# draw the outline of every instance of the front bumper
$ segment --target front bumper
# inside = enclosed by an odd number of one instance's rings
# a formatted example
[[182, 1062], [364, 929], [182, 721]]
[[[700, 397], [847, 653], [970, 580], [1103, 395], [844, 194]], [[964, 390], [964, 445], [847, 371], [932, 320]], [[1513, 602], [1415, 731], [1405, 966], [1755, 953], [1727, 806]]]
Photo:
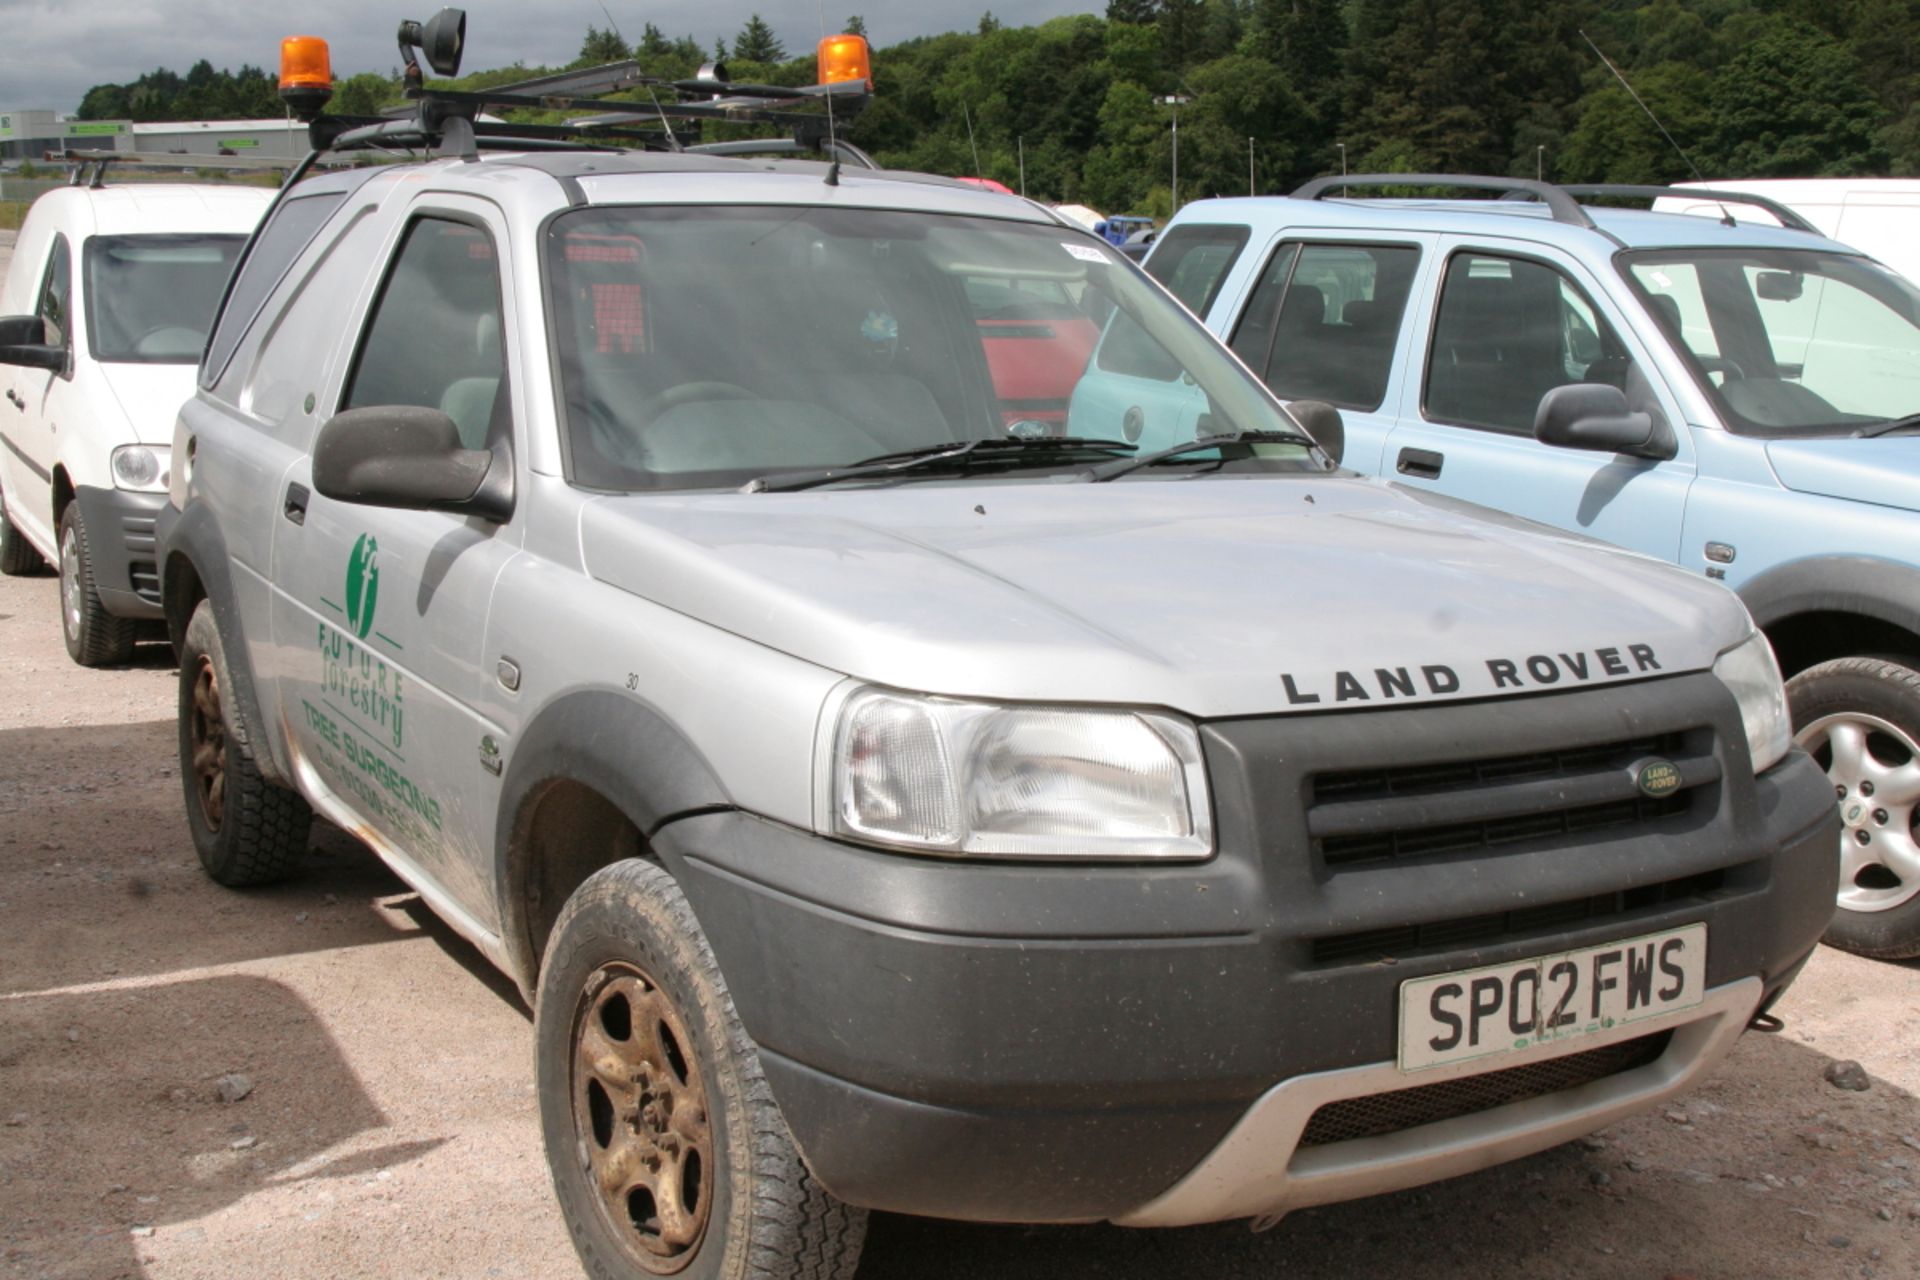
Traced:
[[[1305, 836], [1301, 791], [1279, 762], [1341, 751], [1342, 722], [1207, 726], [1221, 850], [1205, 864], [1072, 867], [948, 862], [857, 849], [742, 814], [707, 814], [671, 824], [653, 838], [687, 890], [798, 1145], [825, 1187], [853, 1204], [923, 1215], [993, 1221], [1112, 1221], [1157, 1225], [1260, 1215], [1461, 1173], [1558, 1142], [1683, 1088], [1710, 1068], [1752, 1014], [1779, 995], [1816, 944], [1831, 914], [1836, 814], [1824, 775], [1801, 753], [1757, 780], [1731, 769], [1712, 785], [1712, 803], [1645, 827], [1520, 844], [1481, 856], [1409, 859], [1408, 865], [1329, 870]], [[1401, 1090], [1490, 1069], [1487, 1063], [1402, 1077], [1395, 1067], [1398, 985], [1408, 979], [1572, 949], [1693, 923], [1708, 925], [1707, 1005], [1676, 1015], [1658, 1059], [1545, 1096], [1351, 1141], [1294, 1148], [1309, 1115], [1327, 1100]], [[1711, 724], [1718, 743], [1741, 741], [1736, 709], [1712, 677], [1686, 677], [1641, 688], [1346, 717], [1359, 753], [1373, 736], [1452, 759], [1464, 744], [1554, 736], [1589, 717], [1607, 729]], [[1322, 944], [1436, 922], [1439, 936], [1388, 958]], [[1496, 1059], [1495, 1070], [1595, 1048], [1603, 1036]], [[1510, 928], [1449, 943], [1450, 930], [1504, 908]], [[1528, 915], [1572, 900], [1590, 912], [1577, 920]], [[1608, 892], [1614, 909], [1595, 915], [1587, 905]]]
[[85, 526], [96, 592], [108, 613], [125, 618], [156, 619], [163, 615], [157, 565], [156, 519], [167, 502], [167, 495], [79, 486], [73, 494]]

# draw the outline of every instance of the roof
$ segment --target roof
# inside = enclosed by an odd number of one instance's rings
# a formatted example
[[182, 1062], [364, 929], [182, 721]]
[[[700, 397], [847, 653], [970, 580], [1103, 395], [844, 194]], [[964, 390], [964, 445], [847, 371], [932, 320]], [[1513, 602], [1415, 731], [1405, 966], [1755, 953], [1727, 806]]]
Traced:
[[1639, 209], [1583, 205], [1598, 231], [1554, 220], [1545, 205], [1531, 201], [1475, 199], [1407, 199], [1368, 197], [1303, 200], [1280, 196], [1224, 198], [1193, 203], [1181, 211], [1178, 221], [1241, 222], [1256, 226], [1377, 228], [1382, 232], [1418, 230], [1449, 234], [1499, 234], [1504, 230], [1521, 230], [1529, 238], [1557, 244], [1576, 250], [1602, 243], [1609, 252], [1619, 248], [1737, 247], [1814, 249], [1857, 256], [1858, 251], [1807, 232], [1784, 229], [1767, 221], [1741, 220], [1739, 208], [1732, 209], [1737, 222], [1729, 227], [1717, 216], [1659, 213]]
[[40, 217], [52, 214], [66, 220], [90, 218], [91, 226], [84, 234], [120, 235], [195, 232], [250, 232], [275, 194], [271, 188], [212, 184], [138, 183], [97, 188], [61, 187], [47, 193], [35, 206]]
[[264, 118], [248, 120], [178, 121], [134, 123], [129, 127], [134, 135], [144, 135], [188, 133], [225, 134], [254, 134], [267, 131], [289, 132], [295, 135], [304, 149], [306, 138], [306, 127], [296, 122], [290, 125], [286, 118]]
[[697, 201], [719, 203], [825, 204], [838, 203], [1054, 223], [1061, 220], [1042, 203], [983, 190], [949, 178], [906, 171], [840, 166], [831, 187], [825, 182], [833, 166], [826, 161], [668, 152], [584, 149], [527, 152], [486, 151], [475, 161], [439, 159], [344, 171], [305, 179], [297, 190], [325, 190], [390, 174], [396, 182], [408, 174], [432, 173], [435, 183], [461, 184], [463, 178], [493, 182], [513, 172], [539, 172], [580, 191], [575, 203], [606, 204], [687, 201], [689, 183], [662, 179], [691, 179]]

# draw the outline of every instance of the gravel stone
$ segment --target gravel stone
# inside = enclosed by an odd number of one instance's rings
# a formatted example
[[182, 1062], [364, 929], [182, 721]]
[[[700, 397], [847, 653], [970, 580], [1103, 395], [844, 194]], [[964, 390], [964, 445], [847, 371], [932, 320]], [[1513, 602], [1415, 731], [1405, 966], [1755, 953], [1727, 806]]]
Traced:
[[1830, 1063], [1825, 1070], [1824, 1077], [1828, 1083], [1839, 1089], [1857, 1092], [1867, 1091], [1871, 1086], [1870, 1078], [1858, 1062], [1851, 1060], [1839, 1060]]
[[235, 1103], [245, 1098], [252, 1092], [254, 1085], [250, 1078], [244, 1074], [235, 1072], [221, 1076], [215, 1083], [215, 1093], [220, 1101], [226, 1103]]

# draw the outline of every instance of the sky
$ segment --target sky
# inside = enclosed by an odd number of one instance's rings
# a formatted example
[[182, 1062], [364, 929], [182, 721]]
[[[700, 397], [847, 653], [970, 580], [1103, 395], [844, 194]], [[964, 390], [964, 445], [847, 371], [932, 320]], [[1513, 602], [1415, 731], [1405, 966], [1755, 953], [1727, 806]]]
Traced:
[[[401, 18], [431, 18], [434, 0], [310, 0], [300, 5], [257, 0], [0, 0], [0, 108], [73, 111], [93, 84], [128, 82], [160, 66], [182, 73], [202, 57], [218, 68], [277, 67], [279, 40], [287, 34], [311, 34], [328, 39], [336, 78], [367, 70], [385, 72], [400, 64], [394, 35]], [[692, 35], [707, 47], [721, 34], [730, 42], [752, 11], [759, 11], [792, 53], [808, 50], [821, 34], [820, 0], [741, 0], [738, 7], [706, 0], [604, 0], [551, 0], [469, 0], [468, 47], [462, 70], [471, 71], [512, 64], [562, 64], [576, 57], [587, 26], [614, 26], [631, 41], [650, 20], [671, 38]], [[1104, 12], [1105, 3], [1073, 0], [826, 0], [827, 29], [837, 32], [850, 12], [862, 14], [876, 48], [911, 37], [973, 27], [988, 8], [1006, 25], [1026, 25], [1071, 12]]]

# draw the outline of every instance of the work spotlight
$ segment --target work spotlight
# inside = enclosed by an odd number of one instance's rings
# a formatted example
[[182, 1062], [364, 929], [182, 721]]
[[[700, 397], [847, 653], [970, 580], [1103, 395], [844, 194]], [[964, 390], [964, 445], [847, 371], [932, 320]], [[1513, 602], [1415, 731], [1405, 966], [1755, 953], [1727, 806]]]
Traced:
[[466, 20], [465, 10], [450, 7], [443, 9], [425, 23], [407, 20], [400, 24], [398, 35], [399, 48], [406, 65], [406, 80], [416, 82], [420, 72], [412, 50], [417, 48], [424, 54], [428, 64], [438, 75], [448, 77], [457, 76], [463, 52]]

